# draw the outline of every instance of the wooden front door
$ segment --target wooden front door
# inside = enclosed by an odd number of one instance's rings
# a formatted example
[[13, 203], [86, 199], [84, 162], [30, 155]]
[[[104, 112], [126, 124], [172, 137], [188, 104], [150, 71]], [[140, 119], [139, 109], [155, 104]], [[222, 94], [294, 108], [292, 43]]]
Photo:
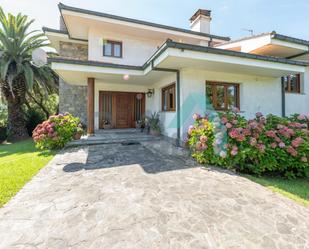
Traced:
[[100, 129], [109, 128], [135, 128], [135, 122], [139, 120], [144, 116], [145, 108], [145, 93], [113, 92], [101, 91], [99, 95], [99, 125]]

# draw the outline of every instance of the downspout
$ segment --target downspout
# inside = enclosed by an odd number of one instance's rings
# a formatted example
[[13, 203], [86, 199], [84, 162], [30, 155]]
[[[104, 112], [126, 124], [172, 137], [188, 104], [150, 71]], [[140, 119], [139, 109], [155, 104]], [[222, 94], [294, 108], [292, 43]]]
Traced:
[[152, 70], [157, 71], [171, 72], [175, 72], [176, 74], [176, 118], [177, 122], [176, 126], [177, 130], [177, 135], [176, 144], [177, 146], [181, 146], [181, 141], [180, 122], [180, 91], [180, 72], [178, 69], [162, 68], [157, 68], [153, 66], [153, 62], [152, 60], [151, 67], [152, 65]]
[[282, 102], [281, 103], [282, 113], [282, 117], [285, 117], [286, 115], [286, 109], [285, 104], [286, 106], [285, 93], [285, 86], [284, 77], [281, 77], [281, 98]]

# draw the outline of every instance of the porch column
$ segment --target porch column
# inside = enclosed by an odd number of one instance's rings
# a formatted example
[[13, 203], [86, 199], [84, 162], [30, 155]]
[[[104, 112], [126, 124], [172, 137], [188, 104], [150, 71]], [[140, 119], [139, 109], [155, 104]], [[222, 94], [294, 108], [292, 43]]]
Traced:
[[87, 134], [89, 135], [93, 135], [94, 133], [94, 91], [95, 79], [93, 78], [88, 78], [87, 81], [88, 86], [87, 89], [87, 96], [88, 94], [87, 103]]

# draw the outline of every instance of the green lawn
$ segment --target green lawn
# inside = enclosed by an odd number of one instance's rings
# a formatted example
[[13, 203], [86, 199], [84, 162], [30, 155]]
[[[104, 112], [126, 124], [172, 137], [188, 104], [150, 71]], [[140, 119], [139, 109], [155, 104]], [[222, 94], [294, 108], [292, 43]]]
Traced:
[[301, 179], [291, 179], [266, 177], [262, 177], [246, 176], [247, 177], [251, 180], [260, 184], [270, 189], [275, 192], [277, 192], [305, 206], [309, 207], [309, 178]]
[[41, 168], [47, 164], [47, 162], [51, 160], [54, 154], [53, 152], [46, 151], [42, 152], [37, 150], [34, 145], [33, 141], [30, 139], [24, 141], [18, 142], [11, 144], [0, 144], [0, 207], [10, 200]]

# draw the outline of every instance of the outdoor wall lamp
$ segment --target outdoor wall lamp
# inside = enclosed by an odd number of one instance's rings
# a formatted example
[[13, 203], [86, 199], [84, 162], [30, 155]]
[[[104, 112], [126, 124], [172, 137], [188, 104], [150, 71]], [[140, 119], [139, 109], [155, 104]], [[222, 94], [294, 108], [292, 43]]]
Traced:
[[153, 93], [154, 95], [154, 89], [148, 89], [148, 92], [145, 94], [147, 94], [147, 98], [148, 96], [149, 98], [152, 97]]

